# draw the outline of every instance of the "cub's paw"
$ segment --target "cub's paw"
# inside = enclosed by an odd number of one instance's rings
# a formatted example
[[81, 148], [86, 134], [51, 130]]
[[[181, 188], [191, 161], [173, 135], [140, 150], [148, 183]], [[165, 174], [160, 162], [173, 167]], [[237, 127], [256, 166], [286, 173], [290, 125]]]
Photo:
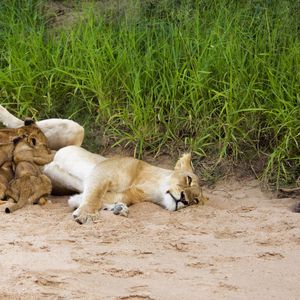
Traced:
[[82, 224], [89, 223], [95, 221], [97, 219], [98, 215], [99, 214], [95, 213], [88, 212], [82, 209], [79, 208], [75, 210], [72, 215], [74, 219], [77, 223]]
[[52, 201], [50, 200], [45, 199], [47, 198], [42, 197], [38, 200], [38, 204], [42, 206], [48, 204], [52, 204]]
[[128, 217], [129, 211], [128, 207], [125, 204], [121, 203], [116, 203], [113, 208], [112, 210], [115, 215], [120, 215], [126, 217]]

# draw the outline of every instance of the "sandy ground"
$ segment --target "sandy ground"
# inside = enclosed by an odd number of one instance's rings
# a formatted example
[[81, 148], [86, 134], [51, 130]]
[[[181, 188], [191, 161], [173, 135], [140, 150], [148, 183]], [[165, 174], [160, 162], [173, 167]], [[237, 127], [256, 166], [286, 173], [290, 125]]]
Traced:
[[258, 182], [251, 180], [239, 182], [234, 180], [219, 183], [214, 189], [204, 189], [210, 200], [207, 205], [190, 207], [177, 212], [168, 212], [153, 204], [147, 203], [135, 205], [130, 210], [130, 216], [126, 218], [114, 215], [106, 211], [101, 212], [101, 219], [95, 223], [79, 225], [73, 221], [65, 197], [52, 198], [53, 203], [45, 206], [29, 206], [10, 215], [3, 214], [1, 207], [0, 278], [0, 299], [154, 299], [300, 299], [299, 281], [300, 277], [300, 214], [293, 213], [291, 209], [296, 199], [277, 199], [272, 195], [261, 192]]

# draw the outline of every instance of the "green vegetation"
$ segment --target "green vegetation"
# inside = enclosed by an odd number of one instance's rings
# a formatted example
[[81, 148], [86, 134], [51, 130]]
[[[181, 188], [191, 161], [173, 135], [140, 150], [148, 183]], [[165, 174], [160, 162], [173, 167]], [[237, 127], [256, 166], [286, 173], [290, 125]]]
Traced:
[[104, 10], [101, 2], [78, 4], [76, 18], [67, 26], [52, 24], [42, 2], [31, 0], [13, 0], [0, 2], [0, 102], [20, 116], [33, 114], [39, 119], [47, 117], [68, 117], [78, 121], [100, 136], [105, 135], [113, 145], [133, 146], [135, 154], [139, 156], [145, 153], [158, 153], [167, 147], [171, 150], [192, 150], [198, 158], [213, 157], [217, 163], [229, 158], [235, 162], [242, 160], [253, 161], [263, 161], [262, 178], [276, 186], [295, 183], [299, 175], [300, 95], [300, 1], [245, 0], [241, 1], [211, 0], [165, 0], [115, 1], [116, 5]]

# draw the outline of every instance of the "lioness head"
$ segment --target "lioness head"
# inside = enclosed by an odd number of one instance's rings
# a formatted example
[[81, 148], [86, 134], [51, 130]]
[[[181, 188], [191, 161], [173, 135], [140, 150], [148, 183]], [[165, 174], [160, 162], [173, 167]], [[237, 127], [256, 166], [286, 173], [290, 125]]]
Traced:
[[[174, 170], [170, 177], [167, 191], [166, 192], [166, 197], [169, 197], [168, 201], [169, 205], [168, 204], [166, 208], [170, 210], [177, 210], [190, 205], [197, 204], [204, 204], [205, 200], [207, 200], [203, 196], [198, 176], [194, 173], [191, 160], [191, 154], [184, 154], [177, 162], [175, 166]], [[169, 201], [171, 197], [172, 201]]]

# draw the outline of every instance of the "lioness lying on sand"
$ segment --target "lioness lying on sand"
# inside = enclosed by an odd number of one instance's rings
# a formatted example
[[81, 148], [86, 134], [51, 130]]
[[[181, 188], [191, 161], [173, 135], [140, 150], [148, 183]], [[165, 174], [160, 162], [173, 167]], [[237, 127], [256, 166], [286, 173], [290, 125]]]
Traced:
[[5, 195], [9, 198], [8, 201], [9, 205], [5, 209], [5, 213], [10, 213], [25, 206], [27, 204], [39, 203], [45, 205], [46, 201], [43, 197], [50, 194], [52, 188], [50, 179], [47, 176], [43, 175], [39, 167], [52, 161], [53, 156], [48, 148], [45, 153], [44, 147], [39, 151], [39, 147], [36, 140], [31, 136], [27, 136], [23, 137], [14, 138], [14, 148], [12, 157], [14, 168], [14, 179], [10, 181]]
[[77, 146], [69, 146], [59, 150], [56, 154], [53, 161], [44, 167], [44, 173], [50, 178], [54, 184], [58, 183], [63, 186], [81, 193], [73, 196], [69, 199], [69, 205], [76, 209], [73, 214], [74, 219], [80, 223], [84, 223], [89, 219], [94, 219], [101, 208], [108, 208], [113, 210], [115, 214], [128, 215], [128, 206], [138, 202], [149, 201], [157, 204], [168, 210], [174, 211], [193, 204], [204, 203], [205, 199], [202, 194], [202, 190], [198, 178], [193, 171], [191, 163], [191, 158], [190, 154], [186, 154], [181, 157], [176, 164], [174, 170], [169, 170], [153, 166], [143, 161], [128, 157], [116, 158], [105, 158], [99, 155], [93, 154]]
[[[153, 166], [145, 162], [132, 158], [125, 157], [121, 158], [106, 158], [89, 152], [77, 146], [69, 146], [61, 149], [56, 153], [53, 161], [44, 167], [44, 172], [51, 180], [54, 187], [66, 188], [81, 193], [78, 195], [72, 196], [69, 201], [70, 206], [76, 209], [73, 214], [74, 219], [80, 223], [85, 223], [88, 219], [92, 219], [97, 216], [98, 211], [103, 208], [108, 208], [114, 211], [115, 214], [128, 215], [128, 205], [144, 201], [151, 201], [169, 210], [174, 211], [193, 204], [202, 203], [206, 200], [202, 194], [202, 190], [199, 183], [199, 179], [194, 172], [191, 163], [191, 158], [190, 154], [186, 154], [181, 157], [176, 164], [174, 170], [169, 170]], [[10, 114], [5, 110], [5, 117], [6, 123], [10, 123]], [[48, 138], [51, 145], [53, 137], [49, 134]], [[0, 109], [0, 122], [4, 119]], [[76, 140], [70, 135], [67, 140]], [[52, 130], [57, 132], [57, 127]], [[55, 123], [50, 124], [55, 127]]]

